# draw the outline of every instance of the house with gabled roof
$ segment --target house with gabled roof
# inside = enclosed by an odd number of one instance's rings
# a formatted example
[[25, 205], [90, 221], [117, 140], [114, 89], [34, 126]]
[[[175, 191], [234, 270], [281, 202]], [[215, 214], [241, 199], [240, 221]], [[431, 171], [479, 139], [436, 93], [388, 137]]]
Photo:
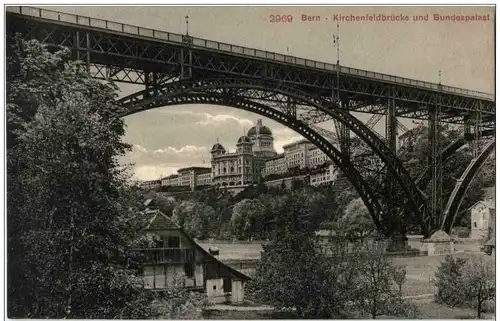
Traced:
[[176, 224], [166, 215], [157, 209], [147, 209], [140, 214], [146, 223], [146, 225], [142, 232], [152, 237], [155, 241], [154, 247], [134, 249], [143, 267], [143, 278], [145, 287], [156, 291], [166, 290], [183, 279], [183, 286], [188, 289], [205, 292], [210, 303], [242, 303], [244, 299], [244, 285], [250, 278], [228, 266], [206, 251], [199, 245], [180, 227]]
[[495, 225], [495, 202], [493, 197], [483, 200], [479, 201], [473, 205], [469, 208], [471, 220], [471, 231], [470, 238], [476, 240], [485, 240], [490, 237], [490, 229], [494, 229]]

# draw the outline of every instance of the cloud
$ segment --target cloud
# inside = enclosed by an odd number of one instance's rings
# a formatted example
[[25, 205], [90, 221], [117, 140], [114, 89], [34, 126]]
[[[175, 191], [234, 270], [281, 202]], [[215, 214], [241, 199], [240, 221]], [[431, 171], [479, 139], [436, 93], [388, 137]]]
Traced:
[[[153, 153], [158, 154], [186, 154], [186, 156], [189, 156], [194, 154], [205, 153], [209, 152], [208, 147], [202, 146], [200, 147], [192, 145], [187, 145], [178, 149], [174, 147], [166, 147], [168, 148], [154, 150]], [[148, 151], [140, 145], [136, 145], [133, 147], [137, 146], [137, 150], [141, 152]]]
[[203, 146], [186, 145], [179, 148], [169, 146], [162, 149], [149, 149], [137, 144], [132, 146], [132, 151], [120, 159], [122, 164], [133, 164], [131, 169], [135, 178], [143, 180], [157, 179], [161, 176], [167, 175], [175, 172], [180, 168], [191, 166], [209, 166], [210, 160], [210, 152], [209, 147]]
[[287, 144], [289, 144], [295, 142], [295, 141], [303, 139], [303, 137], [292, 130], [288, 128], [284, 127], [280, 128], [273, 131], [274, 140], [274, 144], [275, 148], [278, 153], [282, 153], [283, 151], [283, 146]]
[[237, 124], [240, 126], [247, 126], [245, 127], [253, 126], [253, 123], [250, 119], [242, 118], [227, 114], [218, 114], [214, 115], [210, 113], [204, 112], [196, 112], [188, 110], [162, 110], [158, 112], [174, 115], [189, 115], [197, 117], [201, 119], [196, 122], [196, 124], [206, 126], [218, 126], [222, 124], [232, 122]]
[[162, 165], [142, 165], [140, 166], [135, 166], [133, 169], [133, 179], [142, 180], [153, 180], [161, 178], [177, 172], [180, 167], [174, 167]]

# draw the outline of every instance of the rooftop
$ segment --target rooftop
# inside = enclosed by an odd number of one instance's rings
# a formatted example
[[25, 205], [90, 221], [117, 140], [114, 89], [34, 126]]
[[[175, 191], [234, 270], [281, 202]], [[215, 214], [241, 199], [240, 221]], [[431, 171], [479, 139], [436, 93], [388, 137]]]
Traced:
[[309, 140], [305, 139], [300, 139], [300, 140], [287, 144], [283, 146], [284, 149], [295, 145], [305, 144], [306, 143], [310, 143]]
[[178, 170], [178, 173], [189, 171], [202, 172], [211, 172], [211, 168], [207, 167], [201, 167], [191, 166], [193, 167], [182, 168]]

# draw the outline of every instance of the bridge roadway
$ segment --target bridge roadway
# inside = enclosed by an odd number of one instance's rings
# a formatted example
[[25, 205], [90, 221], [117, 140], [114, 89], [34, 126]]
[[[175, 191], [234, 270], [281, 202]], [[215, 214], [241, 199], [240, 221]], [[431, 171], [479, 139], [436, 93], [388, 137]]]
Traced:
[[[482, 128], [494, 128], [495, 112], [494, 96], [490, 94], [358, 69], [250, 48], [110, 21], [31, 7], [21, 6], [7, 6], [7, 33], [23, 32], [25, 37], [36, 38], [47, 44], [71, 47], [80, 59], [86, 60], [95, 77], [120, 82], [157, 86], [181, 78], [234, 77], [263, 78], [291, 86], [326, 99], [331, 99], [333, 91], [339, 90], [340, 95], [349, 101], [347, 108], [352, 111], [376, 114], [386, 114], [387, 98], [393, 98], [396, 109], [396, 116], [425, 120], [429, 120], [429, 110], [436, 105], [441, 106], [441, 122], [463, 123], [476, 112], [481, 111]], [[324, 117], [318, 121], [328, 120], [324, 115], [311, 113], [310, 117]]]

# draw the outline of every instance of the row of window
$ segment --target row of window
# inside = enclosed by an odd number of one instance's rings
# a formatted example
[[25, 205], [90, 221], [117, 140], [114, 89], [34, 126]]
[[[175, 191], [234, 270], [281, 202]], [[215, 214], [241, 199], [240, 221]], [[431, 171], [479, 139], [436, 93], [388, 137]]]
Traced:
[[259, 146], [262, 147], [272, 147], [272, 142], [262, 141], [261, 140]]
[[[166, 283], [168, 277], [167, 272], [168, 272], [167, 265], [161, 265], [157, 266], [153, 265], [154, 266], [148, 266], [144, 268], [143, 272], [143, 276], [153, 276], [155, 280], [154, 281], [156, 288], [160, 288], [168, 285]], [[195, 274], [195, 263], [189, 262], [191, 263], [185, 263], [183, 267], [184, 267], [184, 273], [187, 278], [194, 278]], [[160, 277], [164, 278], [164, 282], [158, 282], [155, 277]]]

